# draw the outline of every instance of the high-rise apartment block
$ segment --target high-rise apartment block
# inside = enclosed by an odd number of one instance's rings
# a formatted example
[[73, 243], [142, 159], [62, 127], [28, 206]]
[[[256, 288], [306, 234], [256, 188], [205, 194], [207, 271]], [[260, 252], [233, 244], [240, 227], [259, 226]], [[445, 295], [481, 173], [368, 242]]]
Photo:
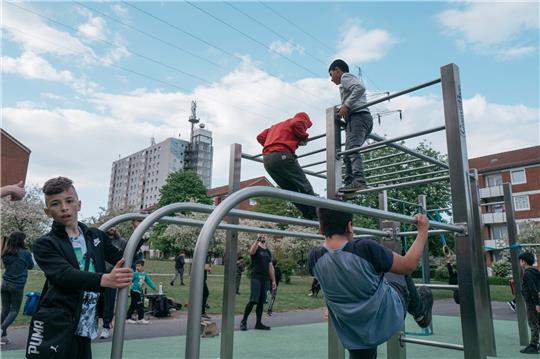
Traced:
[[196, 104], [192, 102], [192, 115], [189, 120], [192, 124], [190, 142], [177, 138], [169, 138], [162, 142], [156, 144], [153, 138], [151, 146], [112, 163], [108, 203], [108, 208], [115, 210], [130, 208], [137, 210], [153, 207], [159, 200], [161, 187], [165, 184], [169, 174], [176, 171], [189, 170], [195, 172], [201, 179], [203, 183], [208, 189], [211, 185], [213, 149], [212, 142], [212, 132], [204, 128], [204, 124], [200, 124], [197, 129], [193, 126], [200, 121], [196, 116]]

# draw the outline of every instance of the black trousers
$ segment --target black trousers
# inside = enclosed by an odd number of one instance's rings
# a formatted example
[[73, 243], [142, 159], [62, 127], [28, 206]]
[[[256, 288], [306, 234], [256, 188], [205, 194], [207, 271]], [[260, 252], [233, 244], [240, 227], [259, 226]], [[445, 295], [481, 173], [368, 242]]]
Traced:
[[72, 342], [72, 358], [83, 359], [92, 359], [91, 344], [91, 338], [77, 336], [75, 335]]
[[[264, 166], [269, 175], [274, 179], [280, 188], [309, 195], [315, 195], [312, 187], [301, 168], [296, 156], [292, 153], [288, 152], [274, 152], [263, 156], [263, 160]], [[316, 219], [317, 217], [315, 207], [295, 203], [294, 204], [306, 219]]]
[[103, 309], [103, 328], [110, 329], [111, 327], [110, 325], [113, 319], [114, 315], [115, 305], [117, 290], [116, 288], [104, 288]]
[[138, 320], [144, 319], [144, 305], [143, 305], [141, 293], [134, 291], [130, 291], [131, 299], [131, 303], [127, 313], [127, 319], [131, 319], [132, 316], [134, 311], [137, 310], [138, 316]]
[[202, 313], [205, 314], [206, 312], [206, 307], [208, 300], [209, 294], [209, 290], [206, 279], [203, 284], [203, 292], [202, 309]]

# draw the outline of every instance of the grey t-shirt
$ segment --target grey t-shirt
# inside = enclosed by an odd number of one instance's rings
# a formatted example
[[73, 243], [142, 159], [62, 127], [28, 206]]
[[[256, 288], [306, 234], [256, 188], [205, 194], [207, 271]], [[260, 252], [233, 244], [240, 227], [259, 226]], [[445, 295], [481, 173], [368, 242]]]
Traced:
[[391, 287], [384, 277], [384, 273], [389, 271], [393, 263], [393, 253], [373, 240], [361, 239], [348, 242], [342, 249], [332, 250], [322, 247], [316, 247], [310, 252], [308, 265], [310, 272], [320, 282], [329, 311], [336, 328], [337, 335], [346, 349], [362, 349], [374, 347], [388, 340], [401, 326], [405, 317], [405, 309], [398, 292]]

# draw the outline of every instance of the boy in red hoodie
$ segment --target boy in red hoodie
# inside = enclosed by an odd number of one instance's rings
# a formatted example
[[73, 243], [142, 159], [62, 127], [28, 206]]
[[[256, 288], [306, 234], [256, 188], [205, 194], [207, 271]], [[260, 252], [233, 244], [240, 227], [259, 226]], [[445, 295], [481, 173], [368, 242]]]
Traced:
[[[263, 147], [263, 160], [264, 166], [268, 173], [282, 189], [288, 190], [311, 195], [315, 195], [312, 187], [310, 183], [307, 179], [299, 164], [295, 152], [299, 145], [305, 145], [308, 136], [307, 129], [312, 126], [309, 116], [305, 112], [301, 112], [294, 115], [294, 117], [278, 123], [264, 130], [257, 136], [257, 140]], [[295, 205], [306, 219], [315, 220], [317, 219], [316, 211], [314, 207], [295, 203]]]

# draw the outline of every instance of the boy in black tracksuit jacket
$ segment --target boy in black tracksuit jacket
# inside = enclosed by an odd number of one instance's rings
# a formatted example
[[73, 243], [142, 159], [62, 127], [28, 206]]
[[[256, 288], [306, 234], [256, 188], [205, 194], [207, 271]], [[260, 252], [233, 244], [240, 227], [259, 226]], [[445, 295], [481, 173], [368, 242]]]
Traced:
[[520, 351], [521, 353], [530, 354], [538, 354], [539, 335], [540, 327], [540, 271], [533, 267], [535, 260], [534, 255], [529, 252], [524, 252], [519, 255], [520, 265], [524, 270], [523, 275], [522, 292], [526, 305], [528, 322], [531, 332], [531, 340], [529, 345]]
[[[47, 309], [65, 312], [65, 325], [74, 327], [71, 343], [64, 358], [88, 359], [92, 357], [90, 343], [97, 335], [97, 312], [102, 306], [97, 303], [100, 293], [104, 287], [115, 288], [123, 288], [131, 285], [132, 273], [131, 268], [123, 268], [122, 252], [112, 245], [107, 235], [98, 229], [91, 229], [77, 221], [81, 203], [70, 179], [63, 177], [59, 177], [47, 181], [43, 188], [46, 206], [45, 211], [54, 221], [50, 232], [37, 240], [33, 246], [34, 257], [39, 266], [44, 272], [47, 280], [42, 293], [39, 312]], [[105, 273], [105, 262], [116, 265], [110, 273]], [[47, 358], [52, 357], [52, 352], [40, 352], [39, 357]], [[87, 258], [90, 258], [88, 270], [85, 270]]]

